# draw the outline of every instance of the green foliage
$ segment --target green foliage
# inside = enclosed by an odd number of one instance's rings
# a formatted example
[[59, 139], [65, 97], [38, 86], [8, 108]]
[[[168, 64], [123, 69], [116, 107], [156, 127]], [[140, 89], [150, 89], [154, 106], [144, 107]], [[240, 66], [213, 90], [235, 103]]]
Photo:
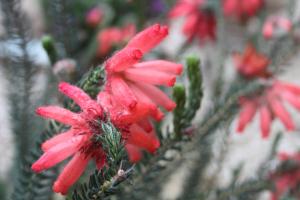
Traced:
[[115, 193], [119, 184], [124, 181], [128, 179], [132, 172], [133, 168], [128, 168], [130, 169], [124, 171], [122, 168], [122, 161], [125, 157], [125, 153], [123, 141], [120, 132], [115, 128], [111, 122], [100, 122], [102, 129], [102, 133], [95, 136], [94, 140], [101, 143], [103, 149], [106, 153], [107, 158], [106, 162], [107, 162], [103, 169], [99, 171], [95, 171], [95, 173], [90, 176], [88, 183], [83, 183], [79, 188], [75, 189], [72, 195], [72, 200], [99, 200], [111, 195]]
[[47, 54], [49, 57], [51, 64], [54, 64], [57, 59], [57, 52], [55, 47], [54, 40], [51, 36], [47, 35], [42, 38], [42, 43], [43, 47], [47, 53]]
[[174, 127], [174, 131], [177, 137], [181, 139], [182, 131], [190, 126], [191, 126], [191, 122], [195, 116], [196, 112], [200, 107], [203, 94], [202, 91], [202, 79], [200, 69], [200, 60], [194, 57], [188, 57], [187, 60], [187, 76], [189, 81], [188, 94], [187, 96], [183, 85], [176, 85], [173, 89], [173, 97], [177, 105], [173, 113], [174, 113], [173, 121]]

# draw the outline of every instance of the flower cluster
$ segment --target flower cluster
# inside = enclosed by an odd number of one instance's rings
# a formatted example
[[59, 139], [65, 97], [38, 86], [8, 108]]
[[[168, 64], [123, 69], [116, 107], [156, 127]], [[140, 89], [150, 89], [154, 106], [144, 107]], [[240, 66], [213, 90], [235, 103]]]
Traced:
[[237, 53], [233, 55], [233, 59], [237, 70], [241, 75], [248, 79], [260, 77], [267, 77], [271, 74], [267, 71], [267, 68], [270, 62], [268, 58], [265, 56], [257, 52], [255, 48], [251, 45], [248, 45], [245, 50], [243, 54]]
[[87, 12], [85, 19], [87, 25], [92, 28], [95, 28], [102, 22], [103, 18], [103, 13], [102, 9], [99, 8], [99, 7], [95, 7], [93, 8]]
[[253, 97], [241, 97], [241, 110], [237, 130], [238, 132], [242, 132], [246, 126], [253, 118], [256, 112], [259, 112], [260, 120], [260, 125], [263, 138], [267, 138], [269, 134], [270, 130], [271, 123], [275, 117], [279, 118], [286, 128], [287, 130], [291, 131], [295, 129], [295, 126], [291, 117], [284, 105], [284, 101], [286, 101], [300, 111], [300, 87], [281, 81], [277, 80], [269, 87], [265, 90], [263, 94]]
[[296, 199], [300, 199], [299, 187], [298, 189], [300, 182], [300, 153], [292, 154], [281, 153], [279, 156], [281, 162], [290, 162], [291, 167], [287, 170], [284, 169], [279, 172], [275, 173], [274, 172], [271, 176], [272, 181], [275, 182], [275, 190], [272, 194], [271, 196], [271, 200], [278, 200], [282, 198], [285, 193], [290, 192]]
[[213, 11], [210, 9], [205, 7], [206, 0], [179, 0], [172, 10], [169, 13], [169, 18], [173, 18], [181, 16], [185, 17], [186, 19], [182, 29], [183, 33], [187, 36], [188, 40], [191, 41], [195, 38], [197, 38], [201, 41], [206, 40], [215, 40], [216, 36], [216, 20]]
[[159, 105], [169, 111], [175, 108], [176, 104], [155, 85], [173, 86], [176, 80], [176, 76], [182, 72], [182, 65], [163, 60], [139, 62], [143, 55], [159, 44], [168, 35], [168, 27], [156, 24], [137, 34], [137, 35], [130, 40], [126, 47], [118, 52], [105, 63], [105, 68], [107, 75], [107, 80], [104, 87], [104, 90], [99, 93], [96, 101], [92, 99], [79, 88], [65, 83], [59, 84], [59, 90], [74, 101], [80, 107], [82, 111], [78, 113], [74, 113], [66, 109], [54, 106], [45, 106], [37, 109], [37, 114], [43, 117], [53, 119], [71, 127], [68, 131], [59, 134], [43, 143], [42, 147], [44, 154], [32, 165], [32, 169], [37, 172], [47, 169], [73, 155], [72, 160], [67, 164], [54, 184], [53, 189], [55, 192], [66, 194], [70, 186], [74, 184], [83, 172], [86, 166], [90, 160], [94, 160], [99, 170], [105, 165], [106, 155], [100, 143], [93, 140], [94, 136], [102, 133], [101, 124], [107, 115], [112, 123], [120, 130], [129, 158], [132, 162], [136, 162], [142, 158], [141, 150], [145, 150], [153, 154], [160, 145], [152, 126], [151, 119], [161, 120], [164, 114], [158, 107]]
[[244, 21], [255, 15], [263, 6], [264, 4], [264, 0], [223, 0], [223, 9], [225, 16], [230, 16], [235, 18], [239, 20], [240, 21]]

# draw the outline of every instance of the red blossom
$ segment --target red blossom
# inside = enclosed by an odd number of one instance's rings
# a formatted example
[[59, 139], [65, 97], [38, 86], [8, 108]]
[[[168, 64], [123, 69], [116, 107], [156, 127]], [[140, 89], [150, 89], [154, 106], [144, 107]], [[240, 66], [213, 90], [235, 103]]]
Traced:
[[241, 21], [244, 21], [251, 17], [252, 17], [257, 14], [258, 11], [262, 8], [264, 4], [264, 0], [223, 0], [223, 11], [225, 15], [226, 16], [230, 16], [235, 18]]
[[86, 166], [90, 160], [95, 160], [97, 167], [102, 168], [105, 163], [106, 156], [101, 144], [92, 140], [95, 134], [101, 134], [101, 124], [107, 115], [111, 121], [121, 132], [130, 161], [135, 162], [139, 161], [142, 156], [141, 151], [145, 150], [153, 154], [160, 145], [160, 143], [154, 131], [150, 118], [157, 120], [161, 120], [164, 115], [158, 106], [164, 107], [168, 112], [175, 108], [176, 104], [155, 85], [173, 86], [177, 76], [182, 72], [182, 65], [162, 60], [149, 61], [138, 63], [144, 53], [149, 51], [161, 42], [168, 33], [167, 27], [156, 24], [146, 29], [135, 36], [124, 49], [118, 52], [105, 63], [105, 69], [107, 73], [107, 80], [104, 87], [104, 90], [99, 93], [96, 101], [92, 99], [84, 92], [80, 88], [64, 83], [59, 84], [59, 90], [74, 101], [80, 107], [82, 111], [77, 113], [55, 106], [45, 106], [37, 109], [37, 114], [43, 117], [53, 119], [61, 123], [71, 126], [69, 130], [57, 135], [43, 143], [42, 147], [44, 154], [32, 165], [32, 169], [37, 172], [47, 169], [66, 159], [71, 156], [74, 156], [71, 160], [65, 167], [53, 186], [53, 190], [59, 193], [66, 194], [70, 186], [73, 185], [83, 172]]
[[245, 50], [243, 54], [237, 53], [233, 55], [234, 63], [235, 61], [235, 66], [238, 72], [245, 77], [248, 78], [264, 77], [265, 78], [270, 76], [270, 74], [267, 70], [267, 68], [270, 62], [268, 58], [267, 57], [263, 55], [258, 53], [252, 45], [248, 45]]
[[[138, 34], [130, 40], [125, 48], [118, 52], [106, 62], [105, 67], [107, 74], [107, 83], [105, 87], [105, 92], [110, 94], [112, 101], [116, 103], [120, 109], [129, 113], [136, 113], [130, 116], [140, 116], [147, 112], [146, 118], [151, 117], [157, 120], [161, 119], [163, 115], [158, 106], [162, 107], [169, 111], [173, 110], [176, 105], [171, 99], [159, 89], [156, 85], [166, 86], [168, 87], [173, 86], [176, 80], [176, 76], [182, 73], [182, 65], [163, 60], [147, 61], [139, 63], [144, 53], [148, 52], [160, 43], [168, 34], [168, 27], [156, 24], [151, 26]], [[99, 97], [101, 105], [104, 105], [108, 102], [103, 102]], [[115, 110], [116, 106], [109, 106]], [[112, 111], [114, 114], [116, 111]]]
[[286, 109], [284, 105], [284, 101], [286, 101], [294, 107], [300, 111], [300, 87], [276, 80], [270, 87], [266, 88], [263, 94], [252, 97], [242, 97], [240, 102], [241, 108], [237, 129], [238, 132], [243, 132], [246, 126], [253, 118], [256, 112], [259, 113], [261, 132], [263, 138], [267, 138], [269, 135], [271, 123], [273, 119], [277, 117], [289, 131], [294, 131], [295, 127], [294, 123], [289, 113]]
[[169, 13], [169, 18], [184, 17], [186, 18], [182, 29], [183, 33], [187, 36], [188, 40], [191, 41], [195, 38], [199, 38], [199, 41], [210, 40], [216, 40], [216, 21], [214, 13], [210, 10], [204, 7], [207, 0], [178, 0], [176, 4]]
[[99, 7], [95, 7], [88, 11], [88, 13], [87, 13], [85, 18], [86, 22], [87, 25], [93, 28], [97, 27], [101, 22], [103, 17], [103, 12]]
[[115, 45], [119, 45], [128, 41], [135, 33], [136, 32], [135, 27], [133, 24], [130, 24], [122, 28], [114, 27], [107, 28], [99, 32], [97, 39], [98, 43], [97, 56], [102, 57], [103, 57], [109, 53]]
[[264, 23], [262, 32], [264, 37], [267, 39], [270, 39], [279, 34], [285, 34], [290, 32], [292, 28], [292, 22], [288, 18], [277, 16], [271, 16], [273, 17], [269, 17], [265, 23]]
[[279, 158], [282, 162], [291, 161], [293, 162], [295, 166], [291, 167], [292, 168], [281, 172], [276, 172], [270, 175], [273, 182], [275, 182], [275, 191], [273, 191], [270, 199], [273, 200], [279, 200], [286, 192], [291, 191], [293, 196], [294, 194], [297, 199], [299, 199], [300, 198], [300, 194], [297, 190], [298, 185], [299, 187], [300, 181], [300, 153], [291, 154], [283, 153], [279, 153]]

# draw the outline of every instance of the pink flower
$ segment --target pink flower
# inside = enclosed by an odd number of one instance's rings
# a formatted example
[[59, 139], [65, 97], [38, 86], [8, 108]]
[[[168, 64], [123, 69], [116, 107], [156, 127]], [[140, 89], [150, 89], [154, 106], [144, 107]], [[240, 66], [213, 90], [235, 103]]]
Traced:
[[176, 4], [169, 13], [169, 18], [173, 19], [174, 18], [181, 16], [186, 18], [185, 22], [182, 29], [183, 33], [187, 36], [188, 40], [191, 41], [195, 38], [199, 38], [199, 41], [208, 40], [216, 40], [216, 20], [213, 11], [204, 8], [206, 0], [178, 0]]
[[[139, 33], [133, 38], [130, 40], [125, 48], [118, 52], [106, 62], [105, 67], [107, 74], [107, 83], [105, 86], [105, 92], [109, 93], [112, 100], [114, 102], [124, 111], [135, 114], [130, 116], [142, 116], [145, 112], [153, 118], [159, 120], [164, 116], [158, 106], [164, 107], [168, 111], [174, 110], [176, 104], [155, 85], [167, 86], [168, 87], [173, 86], [176, 80], [176, 76], [182, 73], [182, 65], [163, 60], [159, 60], [140, 62], [142, 56], [160, 43], [168, 34], [168, 28], [157, 24], [152, 26]], [[103, 101], [99, 103], [103, 105]], [[111, 107], [116, 108], [116, 105]]]
[[258, 11], [262, 8], [264, 4], [264, 0], [223, 0], [223, 11], [225, 15], [225, 16], [229, 16], [234, 17], [239, 20], [242, 21], [244, 21], [253, 16], [257, 14]]
[[80, 176], [91, 159], [95, 160], [98, 168], [101, 169], [105, 162], [105, 154], [101, 147], [101, 144], [91, 143], [91, 139], [100, 127], [99, 123], [103, 120], [103, 110], [100, 105], [93, 100], [79, 88], [62, 82], [59, 86], [59, 90], [74, 101], [83, 111], [79, 113], [74, 113], [66, 109], [55, 106], [49, 106], [39, 107], [36, 111], [37, 114], [45, 118], [53, 119], [61, 123], [71, 126], [70, 129], [53, 137], [42, 144], [42, 148], [45, 153], [31, 166], [34, 171], [39, 172], [49, 168], [66, 159], [71, 156], [74, 156], [65, 167], [60, 175], [54, 184], [53, 189], [56, 192], [66, 194], [70, 186], [74, 184]]
[[98, 33], [97, 39], [98, 43], [97, 56], [102, 57], [103, 57], [109, 53], [115, 45], [119, 45], [120, 43], [124, 43], [128, 41], [135, 33], [136, 32], [135, 27], [133, 24], [130, 24], [122, 28], [114, 27], [107, 28]]
[[245, 50], [243, 54], [236, 53], [233, 57], [235, 64], [235, 66], [239, 73], [245, 77], [248, 78], [264, 77], [265, 78], [270, 76], [269, 71], [268, 73], [267, 68], [270, 62], [268, 58], [267, 57], [263, 55], [258, 53], [253, 46], [249, 45], [248, 45]]
[[238, 132], [243, 132], [246, 126], [253, 118], [256, 112], [259, 112], [261, 132], [263, 138], [267, 138], [269, 135], [271, 123], [275, 117], [279, 118], [286, 128], [287, 130], [291, 131], [295, 129], [295, 126], [290, 115], [284, 106], [283, 101], [286, 101], [300, 111], [300, 87], [276, 80], [270, 87], [268, 87], [262, 95], [258, 95], [254, 97], [242, 97], [240, 102], [241, 106], [237, 129]]
[[275, 181], [275, 190], [272, 194], [271, 196], [271, 200], [279, 200], [286, 192], [291, 191], [293, 196], [295, 196], [299, 200], [300, 196], [299, 190], [297, 193], [297, 187], [299, 186], [300, 182], [300, 153], [292, 154], [281, 153], [280, 152], [279, 157], [282, 162], [291, 161], [293, 161], [295, 165], [296, 166], [288, 170], [271, 174], [271, 178], [274, 183]]
[[88, 12], [85, 18], [86, 22], [87, 25], [93, 28], [97, 27], [101, 22], [103, 17], [103, 12], [99, 7], [95, 7], [88, 11]]
[[[60, 83], [59, 90], [74, 101], [83, 111], [79, 113], [74, 113], [66, 109], [55, 106], [49, 106], [39, 107], [35, 112], [42, 117], [53, 119], [61, 123], [71, 126], [70, 129], [53, 137], [42, 144], [42, 149], [45, 153], [31, 166], [34, 171], [39, 172], [49, 168], [66, 159], [71, 156], [74, 156], [65, 167], [53, 186], [53, 190], [58, 193], [66, 194], [68, 190], [78, 179], [84, 170], [90, 160], [94, 160], [99, 170], [105, 163], [106, 156], [100, 143], [93, 141], [92, 138], [97, 134], [101, 134], [101, 124], [104, 119], [103, 108], [80, 89], [67, 83]], [[159, 141], [156, 137], [151, 124], [151, 130], [147, 129], [147, 133], [143, 128], [142, 120], [125, 113], [118, 113], [118, 115], [112, 115], [110, 119], [117, 128], [121, 131], [123, 140], [125, 141], [125, 146], [131, 161], [136, 163], [141, 157], [141, 150], [146, 150], [151, 153], [154, 153], [160, 145]], [[102, 95], [103, 98], [109, 98]], [[134, 123], [136, 119], [138, 122]]]
[[273, 17], [269, 17], [265, 23], [264, 23], [262, 32], [264, 37], [267, 39], [271, 39], [272, 38], [276, 35], [281, 34], [285, 34], [290, 32], [292, 28], [292, 23], [288, 18], [277, 16], [271, 16]]

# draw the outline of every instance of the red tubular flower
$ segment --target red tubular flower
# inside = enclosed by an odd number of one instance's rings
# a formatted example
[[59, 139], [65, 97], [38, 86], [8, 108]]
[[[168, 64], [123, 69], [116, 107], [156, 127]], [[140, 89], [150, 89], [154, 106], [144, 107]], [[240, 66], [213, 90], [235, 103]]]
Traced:
[[277, 117], [289, 131], [294, 131], [295, 127], [294, 123], [290, 115], [284, 106], [283, 101], [286, 101], [300, 111], [300, 87], [276, 80], [272, 85], [265, 90], [264, 94], [258, 96], [252, 97], [243, 97], [240, 103], [242, 108], [240, 113], [239, 118], [237, 129], [238, 132], [242, 132], [247, 124], [250, 122], [257, 111], [259, 112], [260, 120], [261, 133], [263, 138], [267, 138], [269, 135], [271, 123], [273, 118]]
[[107, 28], [103, 30], [100, 32], [99, 33], [97, 37], [98, 43], [97, 56], [99, 57], [103, 57], [109, 53], [115, 45], [120, 45], [120, 43], [124, 43], [128, 41], [135, 33], [136, 32], [135, 27], [133, 24], [130, 24], [122, 28], [115, 27]]
[[234, 58], [235, 66], [239, 73], [247, 78], [264, 77], [269, 77], [270, 75], [267, 69], [268, 66], [270, 61], [267, 57], [263, 55], [258, 53], [251, 45], [248, 45], [245, 50], [243, 54], [236, 53], [233, 57]]
[[56, 192], [66, 194], [70, 186], [74, 184], [83, 172], [89, 160], [93, 159], [97, 164], [98, 168], [102, 168], [105, 162], [105, 154], [100, 145], [95, 144], [91, 142], [91, 139], [95, 133], [96, 129], [100, 128], [97, 122], [103, 118], [103, 111], [100, 105], [86, 94], [80, 89], [67, 83], [61, 83], [59, 86], [59, 90], [64, 94], [70, 98], [81, 107], [82, 112], [78, 113], [74, 113], [66, 109], [54, 106], [49, 106], [39, 107], [36, 111], [37, 114], [43, 117], [53, 119], [61, 123], [71, 126], [70, 130], [59, 134], [48, 140], [43, 143], [42, 147], [44, 154], [32, 165], [32, 169], [37, 172], [47, 169], [51, 167], [73, 155], [74, 155], [70, 162], [65, 167], [60, 175], [54, 184], [53, 189]]
[[86, 22], [87, 25], [93, 28], [97, 27], [101, 22], [103, 17], [103, 12], [99, 7], [95, 7], [88, 11], [88, 12], [85, 18]]
[[267, 39], [270, 39], [277, 35], [289, 33], [291, 31], [292, 27], [292, 23], [288, 18], [276, 16], [271, 16], [273, 17], [269, 17], [265, 23], [264, 23], [262, 32], [264, 37]]
[[300, 194], [298, 190], [297, 192], [297, 187], [299, 186], [300, 182], [300, 153], [291, 154], [281, 153], [279, 155], [279, 159], [283, 162], [290, 161], [294, 163], [294, 166], [284, 171], [272, 173], [270, 178], [271, 178], [274, 183], [275, 181], [275, 191], [273, 191], [271, 196], [271, 200], [279, 200], [286, 192], [290, 192], [292, 196], [293, 196], [298, 199], [300, 198]]
[[[106, 62], [105, 67], [107, 74], [107, 83], [105, 87], [105, 91], [110, 94], [110, 98], [117, 103], [119, 107], [129, 112], [134, 113], [131, 117], [140, 116], [139, 112], [144, 111], [153, 118], [159, 120], [163, 117], [163, 113], [159, 110], [158, 105], [169, 111], [173, 110], [176, 105], [172, 100], [154, 85], [173, 86], [176, 80], [176, 75], [179, 75], [182, 71], [182, 65], [162, 60], [148, 61], [139, 63], [144, 53], [148, 52], [160, 43], [168, 34], [168, 28], [157, 24], [151, 26], [138, 34], [130, 40], [125, 48], [118, 52]], [[101, 98], [100, 98], [100, 104], [105, 104]], [[148, 127], [144, 129], [149, 129], [149, 125]]]
[[233, 17], [241, 21], [244, 21], [253, 16], [257, 14], [258, 11], [262, 8], [264, 4], [264, 0], [223, 0], [223, 11], [226, 17], [227, 16]]
[[207, 0], [179, 0], [169, 13], [169, 18], [173, 19], [174, 18], [182, 16], [182, 17], [187, 17], [182, 29], [183, 33], [187, 36], [188, 40], [191, 41], [195, 38], [197, 38], [201, 41], [206, 40], [216, 40], [216, 20], [213, 11], [212, 11], [204, 7]]

